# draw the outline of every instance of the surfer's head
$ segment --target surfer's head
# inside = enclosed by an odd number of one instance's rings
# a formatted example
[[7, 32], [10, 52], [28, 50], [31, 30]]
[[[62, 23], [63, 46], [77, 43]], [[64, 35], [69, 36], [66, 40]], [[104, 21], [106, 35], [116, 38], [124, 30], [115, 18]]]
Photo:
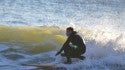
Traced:
[[69, 36], [71, 35], [74, 30], [72, 27], [68, 27], [66, 30], [66, 35]]

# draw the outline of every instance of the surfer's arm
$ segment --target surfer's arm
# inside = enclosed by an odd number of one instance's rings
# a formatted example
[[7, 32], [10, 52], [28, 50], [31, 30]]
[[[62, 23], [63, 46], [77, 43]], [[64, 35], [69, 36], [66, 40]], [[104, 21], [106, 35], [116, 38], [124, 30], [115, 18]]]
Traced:
[[63, 45], [59, 52], [58, 51], [56, 55], [60, 54], [64, 49], [64, 48], [68, 46], [71, 40], [71, 36], [69, 37], [68, 38], [64, 44]]

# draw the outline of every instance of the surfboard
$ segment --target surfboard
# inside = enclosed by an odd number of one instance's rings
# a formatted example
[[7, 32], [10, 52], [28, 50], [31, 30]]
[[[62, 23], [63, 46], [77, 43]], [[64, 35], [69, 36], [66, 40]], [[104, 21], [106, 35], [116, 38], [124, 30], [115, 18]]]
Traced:
[[53, 64], [21, 64], [24, 66], [33, 66], [41, 69], [50, 70], [55, 70], [56, 66]]
[[[58, 68], [65, 70], [67, 69], [60, 67], [62, 68], [58, 67], [58, 64], [61, 64], [59, 63], [56, 64], [20, 64], [23, 66], [33, 66], [34, 67], [43, 69], [48, 70], [58, 70]], [[84, 60], [86, 58], [83, 56], [82, 55], [81, 60]], [[73, 63], [72, 64], [78, 63], [79, 60], [77, 60]], [[66, 64], [62, 62], [60, 62], [63, 64]], [[79, 57], [79, 59], [80, 59], [80, 58]]]
[[25, 66], [30, 66], [43, 67], [52, 67], [56, 65], [53, 64], [22, 64]]

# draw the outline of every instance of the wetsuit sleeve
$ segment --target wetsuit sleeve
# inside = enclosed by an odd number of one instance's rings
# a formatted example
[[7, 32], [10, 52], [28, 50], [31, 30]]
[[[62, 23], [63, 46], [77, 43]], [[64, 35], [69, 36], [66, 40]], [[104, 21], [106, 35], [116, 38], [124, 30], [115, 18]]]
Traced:
[[63, 45], [59, 52], [60, 54], [64, 49], [64, 48], [68, 46], [71, 41], [71, 36], [69, 37], [68, 38], [64, 44]]

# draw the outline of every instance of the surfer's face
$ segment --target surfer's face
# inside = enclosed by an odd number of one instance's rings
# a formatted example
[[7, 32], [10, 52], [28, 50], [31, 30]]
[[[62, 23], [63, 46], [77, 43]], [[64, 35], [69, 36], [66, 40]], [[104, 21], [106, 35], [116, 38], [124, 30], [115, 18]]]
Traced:
[[70, 30], [66, 30], [66, 35], [69, 36], [71, 35], [72, 31]]

